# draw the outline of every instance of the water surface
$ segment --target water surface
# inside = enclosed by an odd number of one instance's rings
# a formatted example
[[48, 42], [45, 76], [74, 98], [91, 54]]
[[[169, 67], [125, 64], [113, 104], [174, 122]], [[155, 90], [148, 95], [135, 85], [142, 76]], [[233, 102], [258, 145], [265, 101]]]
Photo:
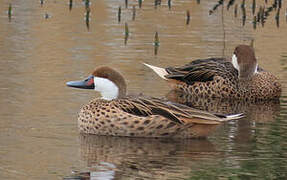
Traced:
[[[287, 145], [286, 141], [287, 129], [286, 90], [287, 46], [285, 10], [287, 5], [283, 2], [280, 14], [280, 25], [278, 29], [275, 20], [276, 10], [271, 12], [263, 28], [260, 24], [253, 30], [251, 4], [246, 4], [246, 24], [242, 27], [242, 13], [239, 0], [234, 2], [238, 4], [238, 16], [234, 18], [234, 5], [227, 10], [221, 6], [210, 16], [209, 11], [218, 2], [203, 0], [199, 2], [187, 0], [173, 1], [170, 11], [166, 1], [162, 1], [160, 6], [154, 8], [154, 1], [145, 0], [139, 10], [137, 1], [128, 1], [128, 8], [125, 8], [125, 1], [111, 0], [103, 0], [91, 1], [90, 8], [91, 13], [88, 30], [86, 24], [85, 15], [86, 9], [81, 0], [74, 0], [70, 11], [68, 1], [53, 0], [44, 2], [42, 8], [39, 1], [25, 0], [2, 0], [0, 8], [0, 179], [62, 179], [82, 171], [94, 178], [139, 179], [183, 179], [216, 178], [225, 179], [229, 178], [240, 179], [285, 179], [287, 170]], [[252, 40], [260, 66], [278, 76], [283, 86], [283, 90], [280, 105], [271, 103], [255, 105], [251, 104], [216, 104], [211, 108], [215, 111], [242, 111], [246, 113], [246, 117], [238, 121], [234, 121], [221, 125], [209, 138], [202, 140], [190, 140], [176, 141], [153, 139], [86, 136], [80, 135], [77, 130], [77, 113], [80, 107], [99, 94], [94, 92], [69, 88], [65, 86], [65, 81], [83, 79], [97, 66], [106, 65], [116, 68], [126, 77], [130, 93], [141, 92], [151, 96], [162, 97], [170, 91], [169, 86], [141, 63], [145, 62], [160, 66], [181, 65], [197, 58], [216, 57], [229, 57], [237, 44], [250, 44]], [[155, 32], [158, 32], [160, 45], [156, 56], [153, 43]], [[125, 22], [128, 23], [130, 33], [125, 46]], [[10, 23], [7, 14], [9, 3], [12, 3], [12, 15]], [[132, 21], [132, 5], [136, 5], [136, 18]], [[190, 23], [186, 25], [186, 10], [190, 10]], [[117, 16], [119, 5], [122, 10], [120, 23]], [[258, 1], [256, 12], [264, 2]], [[267, 8], [273, 3], [268, 1]]]

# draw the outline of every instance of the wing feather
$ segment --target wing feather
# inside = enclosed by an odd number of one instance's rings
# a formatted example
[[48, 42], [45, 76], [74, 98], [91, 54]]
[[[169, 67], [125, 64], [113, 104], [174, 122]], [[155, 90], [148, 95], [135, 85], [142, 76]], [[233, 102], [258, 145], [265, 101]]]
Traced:
[[191, 85], [195, 82], [203, 82], [212, 81], [215, 75], [216, 76], [223, 76], [223, 77], [227, 75], [227, 73], [233, 73], [236, 78], [237, 76], [237, 71], [232, 65], [232, 64], [225, 59], [223, 58], [211, 58], [207, 59], [199, 59], [187, 64], [180, 67], [170, 67], [165, 70], [169, 73], [165, 77], [169, 79], [173, 79], [185, 82], [186, 83]]
[[[117, 107], [126, 112], [134, 115], [146, 117], [146, 116], [155, 115], [160, 115], [174, 122], [181, 124], [183, 123], [180, 119], [179, 113], [183, 115], [182, 111], [172, 107], [159, 99], [158, 98], [155, 102], [155, 98], [145, 98], [141, 97], [139, 98], [124, 98], [116, 100], [114, 101], [117, 105]], [[188, 117], [187, 115], [184, 116]]]
[[[124, 111], [128, 113], [133, 115], [145, 117], [153, 115], [159, 115], [168, 119], [178, 124], [184, 124], [188, 122], [191, 123], [212, 124], [216, 124], [220, 122], [225, 120], [232, 119], [228, 116], [224, 115], [213, 114], [208, 112], [199, 110], [183, 105], [157, 98], [145, 97], [135, 97], [133, 98], [127, 98], [117, 99], [113, 101], [114, 105]], [[234, 119], [241, 118], [236, 116]]]

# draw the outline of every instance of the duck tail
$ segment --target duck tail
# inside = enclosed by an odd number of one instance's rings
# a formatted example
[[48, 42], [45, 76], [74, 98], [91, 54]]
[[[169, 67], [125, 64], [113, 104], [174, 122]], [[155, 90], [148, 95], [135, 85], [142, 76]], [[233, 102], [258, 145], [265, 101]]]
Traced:
[[168, 79], [164, 76], [168, 75], [168, 73], [165, 69], [165, 68], [158, 67], [144, 63], [143, 64], [151, 69], [159, 76], [163, 79], [167, 80]]
[[238, 114], [226, 115], [218, 114], [214, 114], [222, 120], [220, 121], [226, 121], [239, 119], [244, 117], [244, 114], [242, 113]]

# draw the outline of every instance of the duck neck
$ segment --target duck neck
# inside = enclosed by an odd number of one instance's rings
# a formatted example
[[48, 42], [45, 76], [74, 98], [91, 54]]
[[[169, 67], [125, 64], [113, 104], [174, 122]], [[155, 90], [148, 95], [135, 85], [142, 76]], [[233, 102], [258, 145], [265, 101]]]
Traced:
[[110, 101], [111, 100], [117, 99], [118, 97], [118, 93], [105, 92], [101, 92], [102, 99]]
[[245, 80], [249, 80], [252, 79], [252, 78], [254, 75], [255, 74], [258, 72], [257, 69], [258, 66], [257, 63], [255, 65], [251, 66], [247, 64], [243, 64], [242, 66], [244, 66], [240, 69], [239, 74], [239, 79]]

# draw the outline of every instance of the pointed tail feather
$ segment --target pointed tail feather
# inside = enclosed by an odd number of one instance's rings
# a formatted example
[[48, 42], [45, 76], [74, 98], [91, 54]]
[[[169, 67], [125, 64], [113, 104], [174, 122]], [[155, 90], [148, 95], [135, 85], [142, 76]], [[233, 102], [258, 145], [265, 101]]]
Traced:
[[168, 79], [164, 76], [168, 75], [167, 71], [163, 68], [159, 67], [158, 67], [144, 63], [142, 63], [151, 69], [158, 75], [162, 78], [166, 80]]
[[196, 116], [191, 118], [185, 117], [180, 118], [182, 121], [190, 123], [202, 124], [213, 125], [220, 124], [220, 123], [228, 121], [233, 120], [239, 119], [244, 117], [244, 114], [241, 113], [241, 114], [224, 115], [220, 114], [211, 114], [211, 116], [204, 116], [196, 115]]
[[216, 114], [216, 117], [217, 115], [220, 119], [220, 121], [226, 121], [239, 119], [244, 117], [244, 114], [242, 113], [239, 114], [225, 115]]

